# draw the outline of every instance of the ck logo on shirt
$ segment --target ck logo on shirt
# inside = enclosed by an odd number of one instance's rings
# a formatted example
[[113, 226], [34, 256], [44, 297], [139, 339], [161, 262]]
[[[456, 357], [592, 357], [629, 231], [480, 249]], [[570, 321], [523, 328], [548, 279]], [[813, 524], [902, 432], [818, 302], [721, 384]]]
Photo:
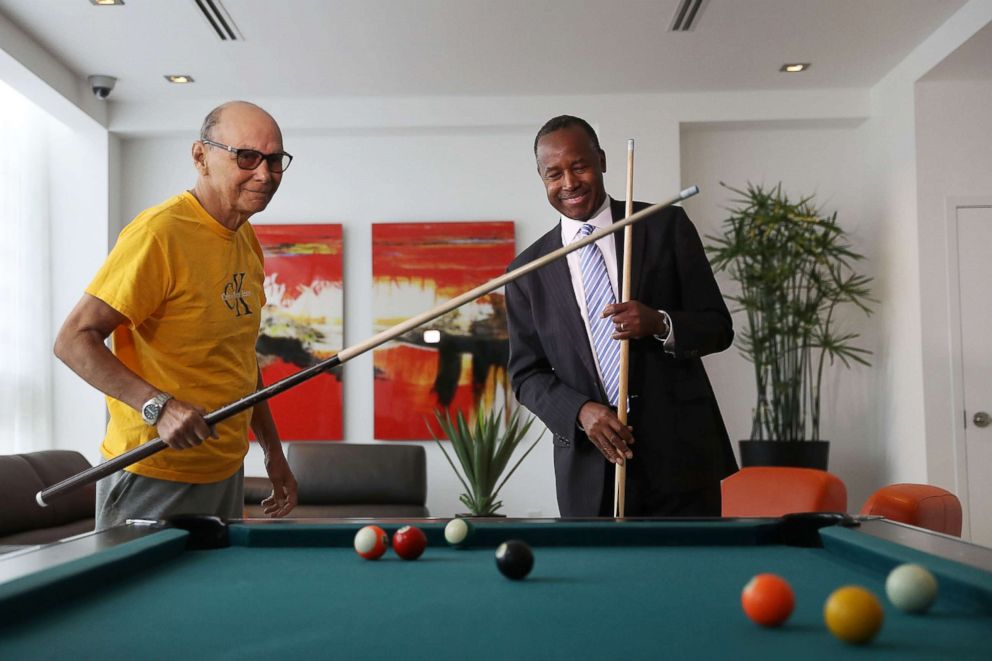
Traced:
[[225, 284], [224, 290], [222, 298], [226, 306], [231, 310], [235, 312], [237, 317], [244, 315], [250, 315], [252, 313], [245, 299], [251, 296], [251, 291], [243, 289], [243, 285], [246, 273], [242, 272], [233, 274], [231, 281]]

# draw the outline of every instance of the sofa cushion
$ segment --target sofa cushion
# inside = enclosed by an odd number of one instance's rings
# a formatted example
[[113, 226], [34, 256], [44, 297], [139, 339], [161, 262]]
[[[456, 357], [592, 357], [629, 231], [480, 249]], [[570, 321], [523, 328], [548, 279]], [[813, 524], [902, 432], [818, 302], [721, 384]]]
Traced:
[[[62, 450], [50, 450], [22, 454], [0, 456], [0, 533], [1, 543], [16, 544], [42, 543], [63, 538], [62, 527], [67, 525], [68, 535], [85, 532], [74, 525], [80, 521], [89, 522], [80, 524], [92, 531], [95, 506], [95, 485], [89, 485], [55, 499], [46, 507], [39, 506], [35, 499], [38, 491], [90, 467], [89, 462], [78, 452]], [[29, 531], [38, 531], [38, 535], [30, 535], [22, 541], [22, 534]]]
[[21, 455], [0, 456], [0, 536], [31, 529], [47, 527], [52, 519], [51, 511], [38, 505], [35, 499], [35, 494], [46, 486], [41, 480], [30, 463]]
[[[90, 463], [81, 453], [64, 450], [49, 450], [23, 454], [22, 456], [29, 462], [46, 488], [91, 467]], [[51, 500], [47, 507], [51, 514], [50, 526], [60, 525], [75, 522], [81, 519], [93, 518], [95, 510], [96, 486], [94, 482]]]
[[[287, 517], [292, 518], [422, 518], [430, 516], [427, 507], [411, 505], [349, 504], [347, 505], [297, 505]], [[254, 504], [245, 505], [244, 518], [268, 518], [260, 505]]]
[[426, 455], [422, 446], [389, 444], [315, 443], [290, 443], [286, 457], [299, 485], [299, 505], [409, 505], [423, 507], [426, 501]]
[[247, 504], [256, 505], [260, 504], [263, 500], [271, 495], [272, 491], [271, 481], [266, 477], [244, 477], [244, 502]]

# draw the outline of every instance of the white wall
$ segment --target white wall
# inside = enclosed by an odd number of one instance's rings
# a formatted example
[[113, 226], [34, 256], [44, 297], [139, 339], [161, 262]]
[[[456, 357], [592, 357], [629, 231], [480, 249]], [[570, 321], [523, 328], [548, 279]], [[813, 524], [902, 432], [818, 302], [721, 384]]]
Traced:
[[[36, 147], [46, 150], [49, 166], [49, 208], [38, 219], [47, 218], [50, 246], [50, 287], [38, 293], [49, 303], [42, 319], [34, 320], [43, 342], [50, 346], [62, 321], [81, 293], [84, 285], [106, 255], [109, 200], [110, 139], [104, 124], [107, 114], [106, 104], [95, 100], [84, 81], [0, 14], [0, 79], [37, 106], [51, 120], [47, 143]], [[102, 397], [53, 359], [37, 367], [50, 373], [52, 411], [51, 438], [36, 438], [36, 448], [66, 448], [82, 451], [92, 462], [97, 460], [97, 441], [102, 435], [105, 417]]]
[[992, 1], [972, 0], [927, 38], [871, 90], [871, 116], [859, 132], [867, 150], [864, 171], [866, 215], [877, 224], [879, 250], [875, 266], [878, 274], [876, 290], [880, 302], [878, 320], [881, 335], [877, 357], [877, 419], [882, 444], [880, 462], [882, 483], [932, 481], [938, 484], [948, 484], [945, 467], [950, 458], [941, 452], [928, 452], [929, 417], [933, 414], [933, 405], [927, 400], [923, 384], [933, 376], [924, 368], [923, 321], [931, 311], [920, 303], [929, 273], [921, 269], [921, 253], [931, 249], [928, 235], [922, 234], [917, 199], [917, 123], [914, 86], [919, 79], [992, 20]]
[[920, 82], [916, 87], [919, 231], [920, 247], [921, 304], [925, 320], [922, 330], [923, 363], [926, 377], [924, 384], [926, 407], [927, 454], [930, 481], [961, 494], [966, 493], [966, 485], [956, 483], [953, 441], [956, 431], [961, 425], [962, 410], [953, 408], [950, 345], [949, 292], [948, 254], [953, 248], [947, 242], [949, 224], [954, 219], [947, 214], [948, 200], [979, 197], [992, 201], [992, 124], [989, 120], [989, 109], [992, 105], [992, 81], [965, 81], [961, 82]]
[[[110, 137], [102, 127], [94, 126], [72, 128], [57, 124], [50, 137], [50, 162], [51, 282], [49, 327], [44, 330], [49, 347], [62, 323], [107, 254], [107, 231], [110, 208]], [[99, 461], [98, 447], [104, 431], [106, 418], [103, 395], [85, 384], [60, 361], [52, 360], [53, 430], [53, 447], [80, 451], [93, 463]]]
[[[825, 215], [837, 211], [839, 224], [845, 229], [855, 250], [867, 256], [858, 268], [862, 274], [873, 275], [872, 258], [877, 252], [875, 225], [863, 212], [863, 147], [859, 139], [858, 121], [837, 121], [693, 124], [683, 127], [681, 145], [683, 185], [698, 184], [704, 193], [686, 202], [685, 208], [703, 236], [718, 234], [736, 195], [720, 185], [719, 181], [743, 190], [749, 181], [769, 188], [782, 181], [783, 191], [794, 199], [815, 194], [815, 202]], [[871, 368], [858, 366], [848, 371], [838, 365], [823, 377], [821, 437], [831, 441], [829, 470], [843, 479], [848, 488], [849, 508], [856, 511], [877, 486], [876, 479], [881, 471], [878, 460], [880, 440], [872, 406], [876, 400], [875, 373]], [[749, 438], [756, 391], [752, 366], [734, 348], [726, 352], [704, 359], [736, 451], [737, 440]], [[840, 329], [862, 334], [858, 345], [877, 352], [878, 339], [875, 321], [855, 309], [839, 311]], [[725, 272], [717, 276], [724, 294], [737, 290]], [[734, 314], [735, 329], [739, 334], [746, 326], [745, 314]]]
[[0, 79], [43, 109], [55, 119], [74, 128], [106, 123], [107, 105], [93, 96], [86, 81], [74, 73], [0, 13]]

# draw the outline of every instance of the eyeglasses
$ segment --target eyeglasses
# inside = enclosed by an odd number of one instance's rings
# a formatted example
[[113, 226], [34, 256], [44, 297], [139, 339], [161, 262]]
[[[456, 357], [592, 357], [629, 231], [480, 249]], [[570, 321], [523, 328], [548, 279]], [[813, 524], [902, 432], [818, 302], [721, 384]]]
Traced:
[[269, 170], [274, 173], [282, 173], [288, 168], [293, 158], [290, 154], [283, 152], [264, 154], [254, 149], [237, 148], [207, 139], [201, 138], [201, 143], [223, 149], [235, 155], [238, 167], [244, 170], [255, 170], [260, 166], [263, 160], [267, 162]]

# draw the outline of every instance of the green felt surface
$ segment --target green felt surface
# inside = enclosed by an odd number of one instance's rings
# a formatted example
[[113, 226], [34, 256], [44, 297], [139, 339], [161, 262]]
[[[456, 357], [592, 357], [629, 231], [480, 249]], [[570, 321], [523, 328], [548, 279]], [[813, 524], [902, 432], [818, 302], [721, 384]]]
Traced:
[[[296, 533], [325, 538], [326, 546], [263, 548], [247, 545], [277, 538], [278, 527], [261, 527], [257, 540], [232, 530], [233, 547], [224, 550], [182, 552], [129, 579], [95, 586], [93, 594], [0, 630], [0, 658], [271, 658], [596, 659], [639, 658], [768, 658], [987, 659], [992, 638], [992, 617], [944, 592], [928, 616], [909, 616], [885, 605], [886, 622], [879, 637], [868, 647], [852, 647], [834, 639], [822, 625], [822, 604], [832, 589], [848, 583], [861, 584], [884, 598], [884, 574], [854, 553], [774, 545], [622, 546], [594, 544], [596, 536], [610, 542], [606, 529], [586, 528], [588, 544], [571, 546], [535, 546], [536, 566], [527, 581], [511, 582], [496, 571], [492, 547], [457, 551], [436, 543], [439, 527], [427, 528], [433, 543], [419, 561], [401, 561], [391, 551], [379, 561], [364, 561], [339, 539], [354, 534], [352, 529], [309, 527]], [[786, 577], [797, 591], [797, 609], [787, 624], [776, 630], [758, 628], [743, 616], [738, 595], [752, 575], [768, 570]], [[858, 544], [854, 531], [830, 531], [843, 545]], [[499, 535], [527, 536], [528, 528], [502, 528]]]

